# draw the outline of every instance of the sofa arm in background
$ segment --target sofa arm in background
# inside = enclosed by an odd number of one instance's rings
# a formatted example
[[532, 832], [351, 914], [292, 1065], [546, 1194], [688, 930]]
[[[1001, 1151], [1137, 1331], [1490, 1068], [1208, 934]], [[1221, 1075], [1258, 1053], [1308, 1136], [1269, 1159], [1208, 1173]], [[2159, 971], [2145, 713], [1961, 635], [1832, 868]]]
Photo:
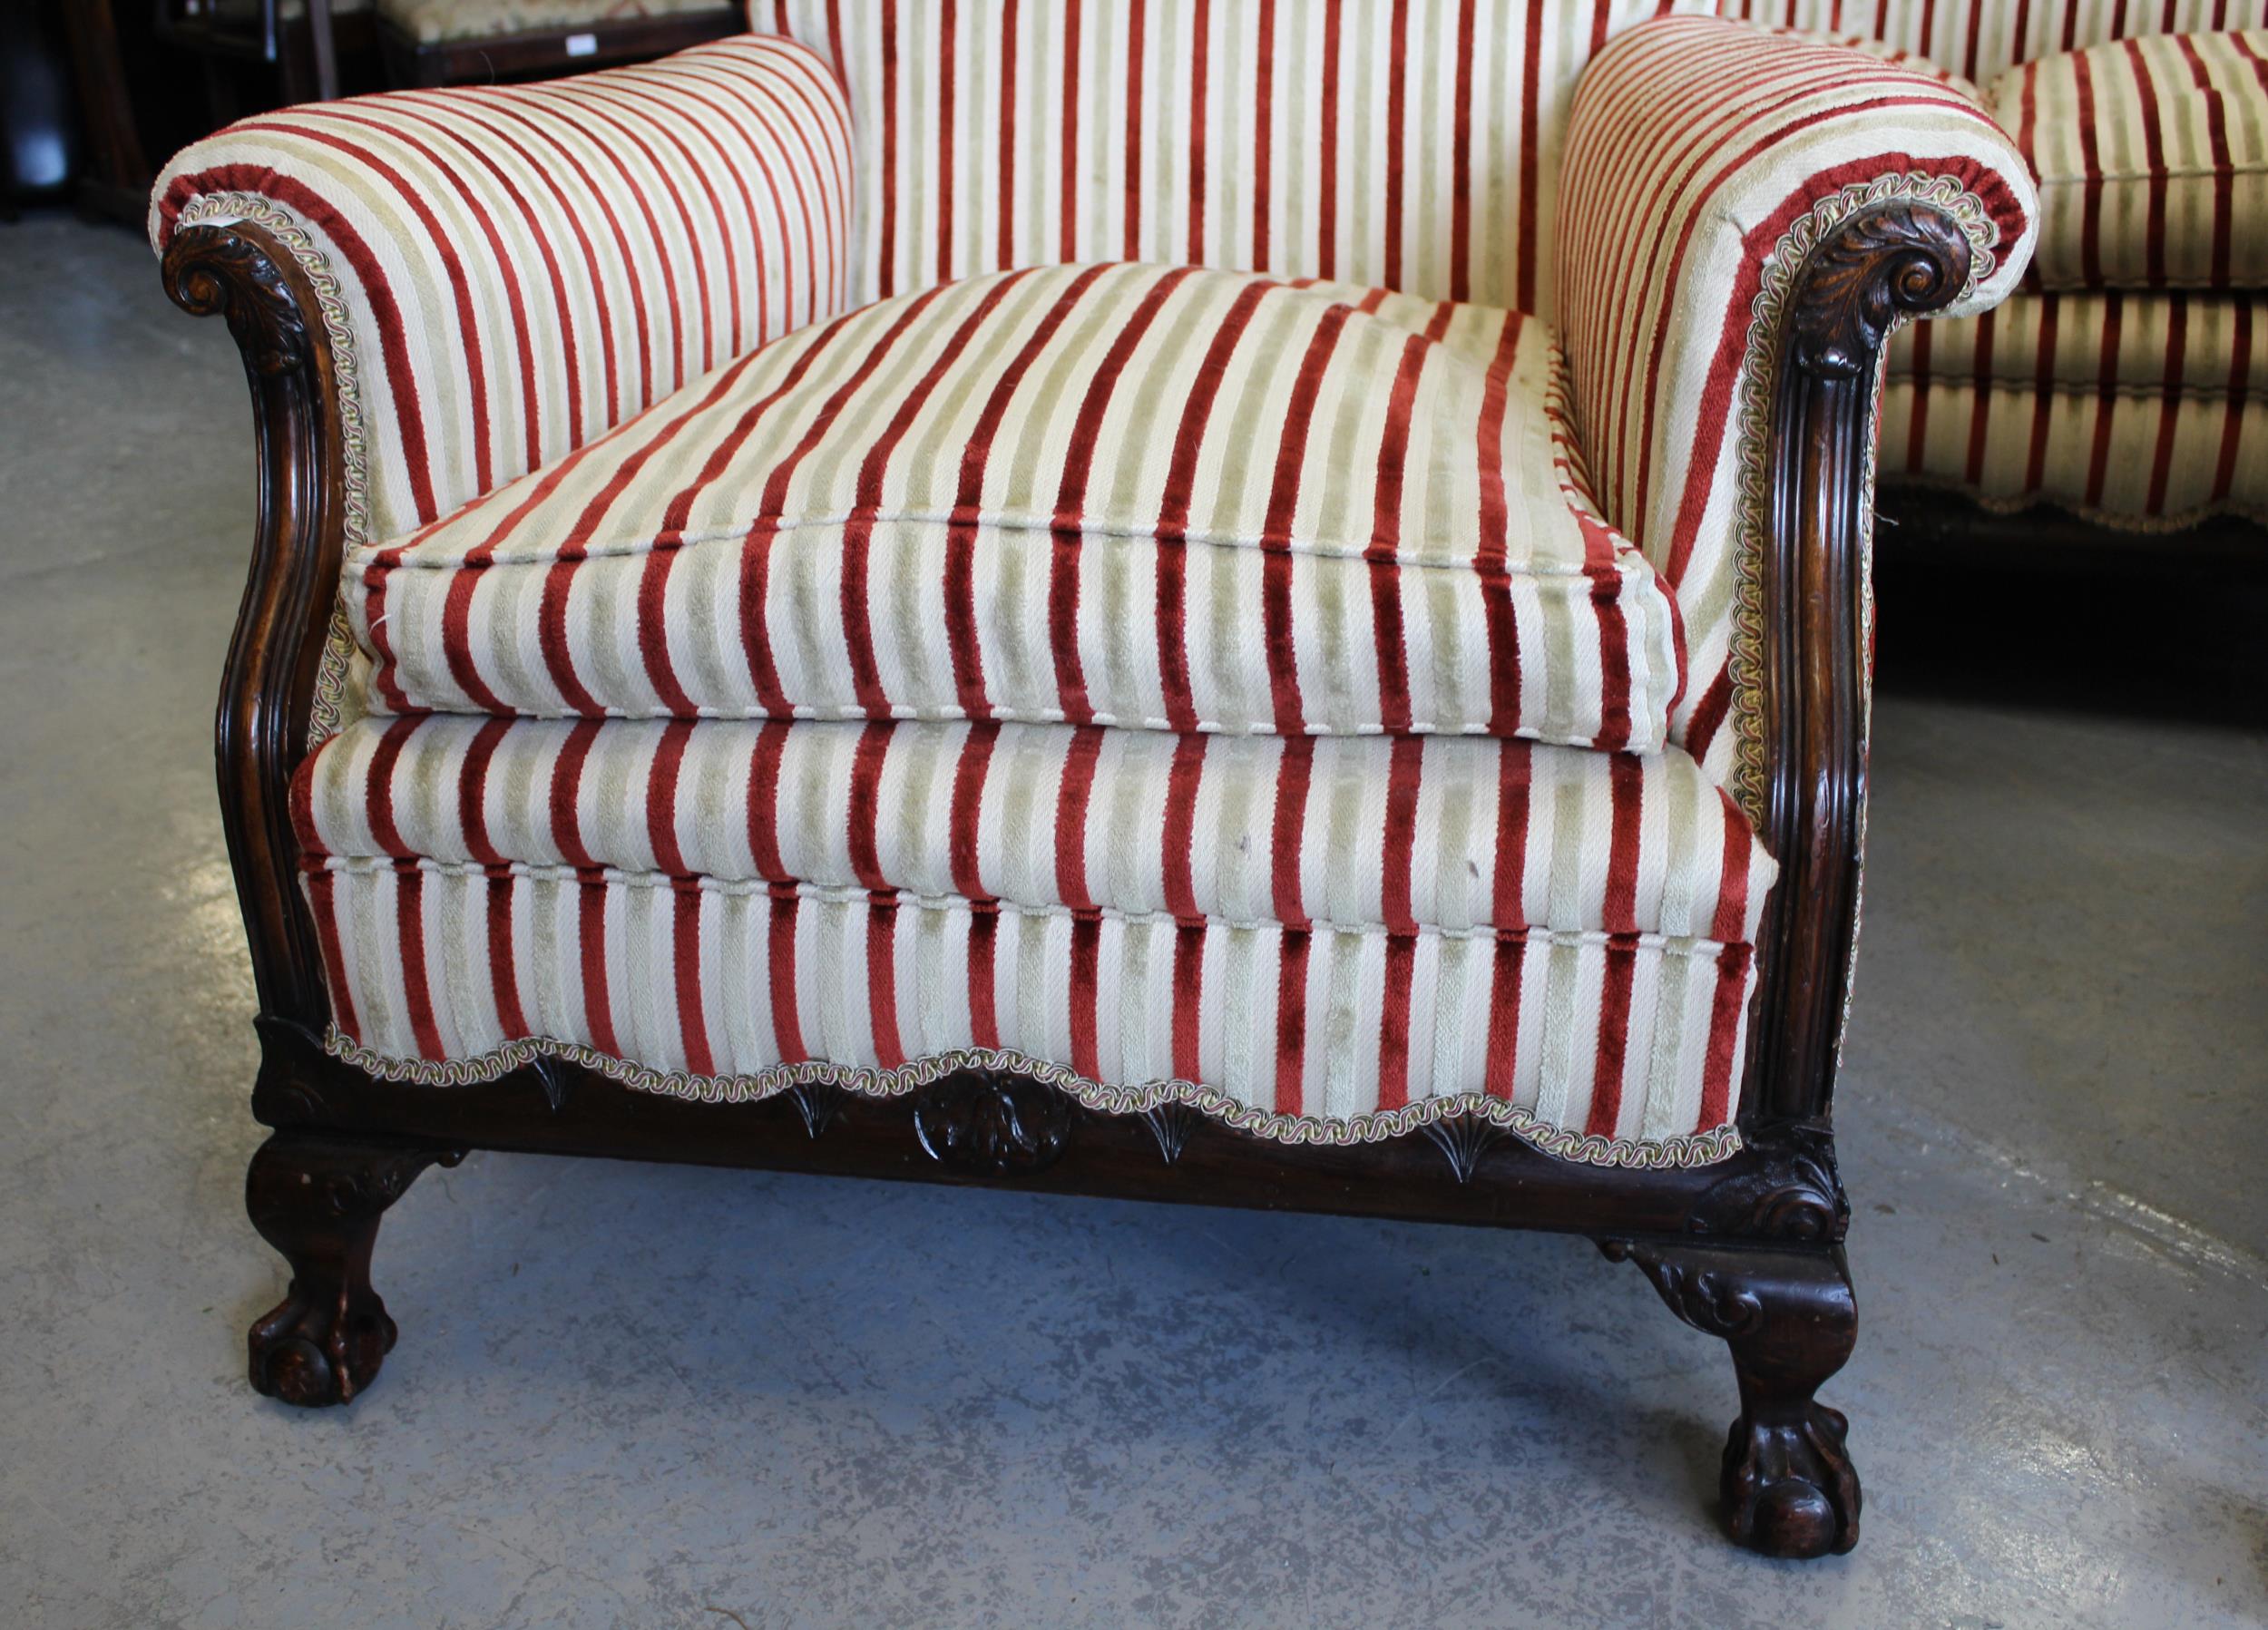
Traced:
[[152, 204], [151, 238], [161, 254], [189, 229], [251, 223], [288, 244], [320, 292], [348, 429], [346, 529], [354, 539], [396, 537], [593, 438], [684, 383], [762, 342], [840, 309], [846, 267], [850, 155], [847, 106], [834, 75], [805, 48], [782, 39], [745, 35], [647, 64], [552, 83], [398, 93], [298, 107], [243, 121], [183, 151], [161, 175]]

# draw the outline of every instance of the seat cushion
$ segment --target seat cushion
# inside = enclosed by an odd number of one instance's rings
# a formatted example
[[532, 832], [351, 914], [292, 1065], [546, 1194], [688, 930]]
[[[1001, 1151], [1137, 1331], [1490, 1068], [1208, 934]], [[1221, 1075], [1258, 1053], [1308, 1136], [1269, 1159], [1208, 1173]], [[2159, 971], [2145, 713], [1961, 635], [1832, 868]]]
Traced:
[[1500, 310], [1185, 268], [1116, 264], [988, 275], [879, 304], [777, 341], [686, 388], [625, 426], [413, 535], [351, 551], [347, 597], [381, 708], [569, 717], [973, 718], [1246, 733], [1471, 732], [1610, 748], [1659, 747], [1679, 674], [1673, 606], [1643, 555], [1591, 512], [1553, 410], [1554, 348], [1541, 325]]
[[983, 1049], [1034, 1064], [1099, 1108], [1125, 1109], [1178, 1095], [1252, 1130], [1293, 1138], [1383, 1137], [1455, 1099], [1495, 1108], [1501, 1117], [1596, 1158], [1725, 1127], [1754, 967], [1750, 947], [1774, 868], [1739, 813], [1683, 753], [1604, 754], [1489, 738], [1218, 737], [989, 723], [560, 721], [367, 717], [325, 745], [295, 782], [295, 815], [333, 990], [337, 1047], [374, 1070], [437, 1082], [494, 1078], [542, 1041], [652, 1089], [752, 1098], [818, 1076], [893, 1091]]
[[2268, 30], [2241, 32], [2169, 34], [2119, 41], [2024, 63], [1996, 81], [1988, 94], [1998, 119], [2019, 141], [2038, 176], [2043, 223], [2031, 276], [2048, 289], [2268, 288]]

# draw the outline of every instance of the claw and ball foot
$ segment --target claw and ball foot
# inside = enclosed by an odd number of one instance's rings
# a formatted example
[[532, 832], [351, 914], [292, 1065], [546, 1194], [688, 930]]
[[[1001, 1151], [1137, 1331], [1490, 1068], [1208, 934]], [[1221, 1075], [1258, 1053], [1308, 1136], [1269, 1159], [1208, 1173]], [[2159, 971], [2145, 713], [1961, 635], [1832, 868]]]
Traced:
[[292, 1275], [286, 1299], [252, 1324], [249, 1333], [249, 1380], [257, 1391], [296, 1405], [316, 1407], [347, 1402], [369, 1386], [396, 1337], [396, 1328], [369, 1281], [371, 1257], [380, 1217], [428, 1165], [456, 1165], [464, 1151], [280, 1130], [254, 1154], [247, 1176], [247, 1207], [256, 1229], [288, 1261]]
[[1769, 1556], [1801, 1558], [1850, 1551], [1858, 1540], [1862, 1498], [1859, 1481], [1845, 1446], [1847, 1421], [1840, 1412], [1815, 1402], [1815, 1391], [1849, 1359], [1856, 1334], [1855, 1302], [1841, 1247], [1804, 1250], [1683, 1245], [1616, 1240], [1602, 1243], [1610, 1258], [1636, 1262], [1673, 1312], [1690, 1325], [1726, 1341], [1734, 1359], [1743, 1408], [1726, 1440], [1720, 1484], [1725, 1525], [1735, 1541]]

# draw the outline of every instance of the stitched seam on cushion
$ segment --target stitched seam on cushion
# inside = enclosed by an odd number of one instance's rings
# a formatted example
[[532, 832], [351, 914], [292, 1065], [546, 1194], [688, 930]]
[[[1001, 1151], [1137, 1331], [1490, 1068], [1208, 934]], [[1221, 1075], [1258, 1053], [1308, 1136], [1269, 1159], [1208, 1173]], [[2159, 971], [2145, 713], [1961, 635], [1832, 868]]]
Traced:
[[[515, 862], [505, 863], [502, 872], [535, 882], [579, 885], [595, 877], [608, 885], [670, 892], [689, 884], [703, 892], [742, 897], [771, 896], [779, 888], [791, 887], [797, 897], [829, 903], [864, 906], [881, 894], [897, 903], [942, 911], [981, 904], [1030, 917], [1110, 919], [1132, 924], [1178, 926], [1181, 920], [1169, 912], [1098, 907], [1090, 912], [1058, 903], [1031, 904], [1003, 900], [980, 903], [958, 894], [930, 894], [905, 888], [870, 890], [859, 885], [834, 885], [798, 881], [790, 885], [757, 879], [739, 880], [610, 866], [582, 869], [565, 864]], [[1619, 944], [1714, 961], [1729, 944], [1703, 937], [1651, 932], [1624, 934], [1600, 930], [1564, 930], [1536, 924], [1511, 930], [1485, 925], [1463, 930], [1420, 923], [1416, 937], [1491, 942], [1507, 939], [1570, 947]], [[400, 871], [406, 864], [422, 872], [452, 878], [489, 878], [498, 871], [479, 863], [416, 858], [302, 855], [302, 869], [368, 876]], [[1209, 928], [1259, 931], [1302, 927], [1310, 932], [1371, 937], [1396, 937], [1384, 923], [1345, 922], [1316, 918], [1294, 925], [1266, 918], [1234, 918], [1207, 913], [1201, 920]]]
[[[387, 566], [366, 566], [365, 571], [494, 570], [499, 567], [547, 568], [564, 560], [638, 559], [655, 553], [744, 539], [763, 520], [757, 518], [671, 540], [625, 540], [579, 549], [575, 555], [501, 556], [474, 566], [459, 558], [428, 561], [407, 556]], [[1192, 530], [1176, 540], [1181, 543], [1241, 552], [1292, 554], [1368, 564], [1364, 547], [1295, 540], [1275, 542], [1263, 536]], [[1026, 513], [981, 513], [971, 519], [948, 511], [890, 511], [862, 518], [877, 526], [894, 523], [974, 526], [1004, 532], [1051, 534], [1058, 530], [1054, 521]], [[1074, 529], [1079, 536], [1158, 541], [1156, 525], [1110, 524], [1082, 519]], [[1582, 563], [1540, 566], [1530, 561], [1515, 564], [1508, 560], [1503, 568], [1510, 574], [1549, 578], [1581, 578], [1589, 574]], [[855, 516], [844, 513], [770, 522], [775, 533], [849, 525]], [[1473, 562], [1412, 560], [1396, 554], [1392, 562], [1400, 570], [1477, 571]], [[1626, 569], [1626, 558], [1639, 553], [1633, 542], [1615, 531], [1618, 573]], [[398, 544], [364, 544], [349, 554], [349, 567]]]
[[[873, 720], [876, 716], [854, 703], [831, 709], [806, 704], [785, 716], [703, 707], [689, 717], [662, 710], [609, 707], [593, 713], [519, 711], [499, 714], [464, 713], [445, 708], [419, 708], [382, 717], [454, 717], [572, 720], [599, 718], [640, 721], [687, 717], [740, 722], [782, 717], [819, 722]], [[1484, 720], [1448, 725], [1422, 719], [1395, 733], [1380, 723], [1364, 722], [1347, 728], [1303, 720], [1302, 735], [1333, 738], [1354, 738], [1392, 734], [1478, 737], [1493, 736]], [[1068, 721], [1061, 708], [1036, 709], [994, 705], [985, 717], [1002, 723], [1061, 725]], [[1256, 719], [1250, 724], [1232, 726], [1213, 720], [1198, 720], [1195, 734], [1230, 737], [1280, 737], [1274, 721]], [[1102, 727], [1164, 732], [1179, 730], [1169, 719], [1091, 713], [1082, 722]], [[894, 709], [883, 717], [907, 722], [949, 723], [968, 721], [970, 716], [958, 707], [924, 711]], [[1538, 728], [1521, 727], [1508, 738], [1589, 749], [1597, 747], [1596, 736], [1546, 736]], [[1658, 747], [1667, 741], [1667, 729], [1640, 733], [1634, 729], [1619, 750], [1641, 752]], [[399, 674], [398, 663], [387, 666], [387, 672]]]

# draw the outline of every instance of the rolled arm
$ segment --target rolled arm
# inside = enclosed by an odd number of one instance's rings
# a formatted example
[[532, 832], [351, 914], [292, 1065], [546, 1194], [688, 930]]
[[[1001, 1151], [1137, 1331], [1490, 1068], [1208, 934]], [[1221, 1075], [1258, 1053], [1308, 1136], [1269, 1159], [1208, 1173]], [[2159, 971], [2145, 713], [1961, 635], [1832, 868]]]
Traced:
[[692, 378], [759, 343], [839, 309], [846, 272], [849, 173], [848, 111], [836, 77], [807, 49], [784, 39], [744, 35], [649, 64], [544, 84], [402, 93], [310, 105], [246, 120], [183, 151], [160, 178], [152, 204], [151, 238], [161, 255], [192, 227], [251, 224], [298, 245], [322, 294], [349, 425], [347, 531], [360, 537], [396, 537], [586, 442]]
[[1758, 548], [1754, 503], [1744, 505], [1744, 470], [1752, 483], [1765, 459], [1755, 373], [1773, 366], [1773, 327], [1785, 317], [1802, 255], [1827, 227], [1857, 209], [1899, 200], [1957, 223], [1974, 248], [1967, 286], [1942, 293], [1942, 312], [1971, 312], [1994, 305], [2017, 284], [2036, 239], [2037, 201], [2026, 161], [1963, 85], [1831, 41], [1706, 18], [1665, 18], [1628, 31], [1591, 63], [1579, 86], [1565, 153], [1559, 236], [1561, 340], [1568, 355], [1576, 433], [1601, 508], [1642, 546], [1676, 589], [1687, 638], [1687, 677], [1672, 727], [1721, 779], [1734, 776], [1732, 660], [1743, 551]]
[[1578, 90], [1560, 190], [1560, 317], [1577, 439], [1598, 501], [1672, 583], [1685, 630], [1686, 672], [1672, 729], [1753, 816], [1781, 868], [1758, 938], [1762, 971], [1741, 1098], [1743, 1126], [1757, 1139], [1796, 1137], [1828, 1118], [1853, 964], [1864, 829], [1871, 629], [1867, 557], [1882, 346], [1902, 319], [1990, 306], [2020, 278], [2036, 238], [2037, 200], [2022, 158], [1961, 89], [1845, 47], [1706, 19], [1672, 19], [1636, 28], [1595, 59]]

